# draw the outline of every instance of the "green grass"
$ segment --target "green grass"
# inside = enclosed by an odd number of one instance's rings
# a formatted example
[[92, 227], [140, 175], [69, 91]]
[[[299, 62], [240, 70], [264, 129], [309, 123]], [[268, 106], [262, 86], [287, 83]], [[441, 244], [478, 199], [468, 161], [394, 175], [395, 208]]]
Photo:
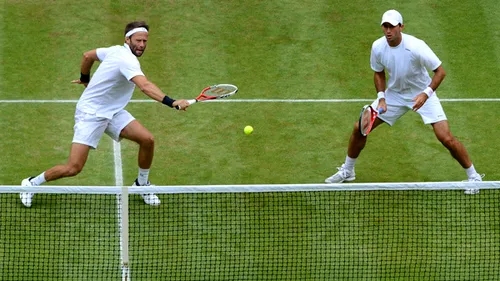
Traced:
[[[433, 2], [421, 0], [404, 3], [397, 1], [153, 1], [30, 1], [4, 0], [0, 6], [0, 100], [77, 100], [83, 88], [69, 82], [79, 77], [81, 54], [93, 48], [122, 44], [124, 24], [140, 18], [151, 24], [149, 43], [140, 65], [149, 79], [174, 98], [193, 98], [204, 86], [215, 83], [235, 83], [241, 90], [233, 99], [370, 99], [375, 97], [369, 57], [371, 43], [383, 34], [378, 26], [383, 11], [394, 7], [403, 14], [406, 32], [425, 40], [442, 60], [448, 75], [438, 91], [439, 98], [496, 98], [500, 82], [500, 11], [495, 0]], [[167, 280], [167, 274], [185, 280], [273, 280], [277, 276], [291, 280], [457, 280], [487, 280], [495, 277], [480, 275], [482, 263], [499, 264], [498, 191], [489, 191], [467, 201], [456, 191], [436, 198], [425, 192], [314, 194], [291, 194], [188, 195], [162, 196], [163, 206], [156, 209], [144, 208], [137, 197], [131, 197], [131, 221], [146, 227], [140, 234], [155, 233], [155, 245], [145, 245], [146, 239], [131, 233], [131, 258], [141, 258], [138, 247], [160, 248], [143, 263], [132, 260], [132, 281], [148, 278], [137, 274], [151, 265], [163, 270], [158, 278]], [[187, 112], [177, 112], [157, 103], [132, 103], [126, 108], [155, 135], [156, 153], [150, 177], [153, 184], [162, 185], [320, 183], [344, 161], [351, 129], [363, 103], [209, 103], [193, 105]], [[108, 279], [120, 278], [118, 253], [105, 247], [116, 242], [115, 201], [105, 202], [91, 196], [91, 203], [72, 204], [69, 222], [63, 197], [38, 194], [32, 209], [22, 208], [15, 194], [0, 196], [0, 280], [16, 280], [5, 261], [24, 243], [35, 243], [33, 252], [17, 251], [15, 262], [30, 261], [38, 270], [23, 269], [20, 276], [35, 280], [55, 280], [56, 272], [68, 280], [99, 280], [108, 276], [89, 276], [81, 273], [109, 262], [112, 269]], [[67, 160], [72, 134], [74, 103], [0, 103], [1, 140], [0, 185], [18, 185], [22, 179]], [[459, 181], [466, 178], [464, 171], [435, 138], [430, 126], [423, 125], [418, 115], [409, 113], [391, 128], [385, 125], [374, 131], [356, 166], [357, 182]], [[466, 146], [478, 171], [486, 174], [485, 180], [499, 180], [498, 130], [494, 130], [497, 102], [443, 102], [453, 134]], [[50, 183], [58, 185], [115, 185], [113, 143], [105, 136], [79, 176]], [[131, 184], [137, 175], [137, 145], [123, 141], [122, 150], [124, 183]], [[88, 247], [71, 248], [71, 236], [82, 240]], [[226, 264], [248, 274], [227, 276]], [[249, 137], [242, 133], [245, 125], [252, 125], [256, 131]], [[82, 225], [103, 230], [93, 234], [82, 229]], [[62, 261], [70, 252], [75, 255], [75, 261]], [[54, 234], [59, 226], [72, 232]], [[185, 238], [200, 242], [193, 249]], [[137, 90], [133, 99], [147, 99]], [[253, 233], [268, 237], [252, 241]], [[32, 234], [28, 230], [34, 223], [39, 230]], [[84, 197], [72, 196], [70, 202], [79, 202]], [[325, 220], [319, 225], [313, 225], [316, 219]], [[198, 208], [190, 210], [191, 199]], [[199, 273], [208, 265], [212, 271]], [[374, 233], [387, 235], [373, 238]]]
[[121, 272], [119, 263], [120, 255], [120, 244], [117, 219], [116, 195], [86, 195], [37, 194], [37, 199], [44, 202], [41, 208], [28, 209], [19, 204], [18, 194], [1, 194], [0, 235], [2, 239], [0, 243], [0, 272], [1, 280], [120, 280]]
[[[407, 280], [492, 280], [500, 273], [497, 265], [500, 236], [499, 227], [498, 190], [484, 190], [479, 196], [467, 197], [460, 191], [379, 191], [268, 193], [176, 194], [160, 195], [163, 205], [155, 208], [142, 204], [137, 196], [130, 196], [130, 253], [132, 280], [139, 280]], [[23, 208], [17, 201], [17, 194], [1, 195], [0, 232], [4, 280], [116, 280], [120, 276], [116, 203], [113, 195], [57, 195], [37, 194], [37, 204], [30, 209]]]
[[[158, 279], [195, 280], [395, 280], [449, 280], [486, 280], [499, 272], [494, 264], [498, 262], [498, 226], [498, 208], [495, 212], [498, 191], [489, 191], [471, 200], [465, 200], [460, 191], [416, 192], [402, 191], [386, 192], [339, 192], [224, 194], [179, 194], [166, 197], [166, 204], [159, 208], [148, 208], [141, 204], [133, 204], [131, 208], [131, 227], [138, 226], [155, 242], [147, 246], [154, 254], [144, 250], [140, 236], [131, 237], [132, 252], [131, 258], [148, 255], [153, 264], [132, 265], [132, 271], [137, 274], [152, 271], [161, 264], [155, 257], [171, 257], [165, 265], [166, 269], [157, 274]], [[482, 248], [482, 259], [477, 259], [476, 248]], [[145, 214], [155, 218], [145, 225]], [[165, 233], [155, 231], [158, 226], [163, 226]], [[492, 216], [479, 217], [484, 210]], [[434, 216], [435, 212], [442, 213], [441, 217]], [[483, 267], [483, 271], [474, 268]]]

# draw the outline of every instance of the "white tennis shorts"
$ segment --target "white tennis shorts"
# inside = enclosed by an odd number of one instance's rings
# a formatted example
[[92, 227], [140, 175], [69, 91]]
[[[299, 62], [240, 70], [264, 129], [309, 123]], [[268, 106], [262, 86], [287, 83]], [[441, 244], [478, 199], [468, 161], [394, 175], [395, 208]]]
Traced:
[[135, 119], [128, 111], [122, 110], [115, 114], [112, 119], [102, 118], [104, 117], [98, 117], [94, 114], [85, 113], [77, 109], [75, 113], [75, 119], [73, 143], [77, 143], [84, 144], [96, 149], [99, 142], [104, 132], [116, 141], [120, 141], [120, 133], [127, 125]]
[[[378, 116], [380, 119], [387, 123], [391, 126], [400, 118], [407, 112], [412, 110], [414, 103], [411, 98], [403, 96], [396, 94], [386, 94], [387, 111], [384, 113]], [[445, 120], [447, 119], [439, 99], [435, 93], [434, 93], [424, 104], [420, 109], [416, 111], [421, 117], [425, 125], [426, 124], [430, 124]], [[378, 105], [378, 100], [376, 100], [372, 103], [372, 107], [376, 108]]]

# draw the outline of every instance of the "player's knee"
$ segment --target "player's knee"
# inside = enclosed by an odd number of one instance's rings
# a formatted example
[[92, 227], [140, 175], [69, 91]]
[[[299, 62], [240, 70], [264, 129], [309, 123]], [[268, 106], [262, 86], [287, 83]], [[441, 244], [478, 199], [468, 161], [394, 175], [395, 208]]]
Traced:
[[456, 137], [455, 139], [452, 135], [449, 135], [442, 137], [439, 139], [442, 144], [446, 147], [448, 148], [453, 147], [455, 146], [457, 142]]
[[359, 123], [357, 120], [354, 124], [354, 126], [353, 130], [357, 132], [359, 132]]
[[77, 175], [82, 171], [83, 167], [83, 165], [75, 164], [68, 164], [67, 167], [66, 175], [69, 177], [72, 177]]
[[152, 134], [148, 134], [142, 138], [141, 141], [141, 145], [149, 147], [154, 147], [155, 140], [153, 135]]

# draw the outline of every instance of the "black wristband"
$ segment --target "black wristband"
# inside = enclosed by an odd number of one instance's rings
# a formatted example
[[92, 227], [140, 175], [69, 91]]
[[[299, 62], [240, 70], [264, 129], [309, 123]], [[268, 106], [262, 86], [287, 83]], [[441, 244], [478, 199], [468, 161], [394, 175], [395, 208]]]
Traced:
[[175, 100], [170, 98], [171, 97], [165, 96], [162, 101], [162, 103], [172, 108], [173, 106], [173, 102], [174, 104]]
[[85, 74], [81, 73], [80, 80], [83, 83], [89, 83], [90, 79], [90, 74]]

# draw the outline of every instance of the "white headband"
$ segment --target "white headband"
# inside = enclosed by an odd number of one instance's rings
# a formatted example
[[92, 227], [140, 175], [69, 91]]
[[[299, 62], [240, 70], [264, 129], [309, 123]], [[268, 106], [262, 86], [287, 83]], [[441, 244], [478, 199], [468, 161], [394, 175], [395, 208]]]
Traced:
[[147, 29], [143, 27], [138, 27], [140, 28], [135, 28], [127, 32], [125, 36], [126, 38], [129, 37], [138, 32], [146, 32], [147, 34], [148, 30]]

